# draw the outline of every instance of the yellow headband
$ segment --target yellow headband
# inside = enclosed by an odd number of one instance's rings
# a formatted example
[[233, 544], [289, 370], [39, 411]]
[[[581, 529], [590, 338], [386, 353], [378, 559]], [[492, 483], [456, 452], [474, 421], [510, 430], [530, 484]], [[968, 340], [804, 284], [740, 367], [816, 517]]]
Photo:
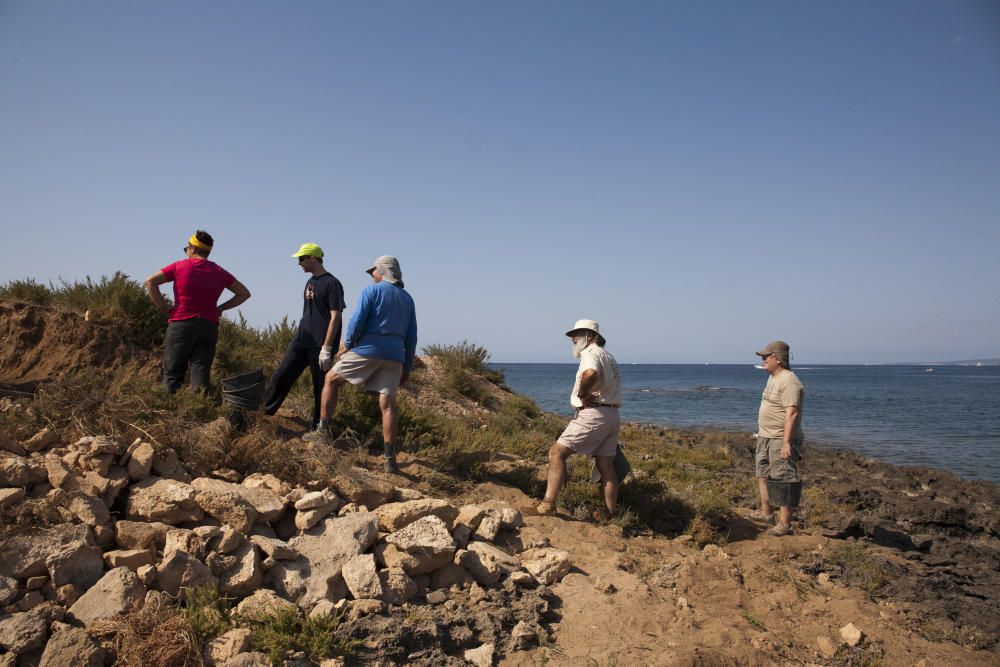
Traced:
[[189, 245], [190, 245], [203, 250], [210, 251], [212, 250], [212, 246], [204, 243], [199, 240], [196, 235], [192, 235], [189, 240]]

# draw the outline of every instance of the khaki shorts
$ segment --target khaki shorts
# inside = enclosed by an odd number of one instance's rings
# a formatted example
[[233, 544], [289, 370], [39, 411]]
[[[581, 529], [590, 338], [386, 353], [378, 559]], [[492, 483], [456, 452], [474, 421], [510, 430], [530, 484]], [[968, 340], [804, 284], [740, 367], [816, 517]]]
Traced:
[[346, 351], [331, 369], [339, 376], [354, 385], [364, 386], [365, 390], [389, 396], [394, 396], [398, 390], [404, 366], [399, 362], [384, 359], [364, 357], [351, 351]]
[[802, 438], [791, 441], [792, 453], [791, 459], [786, 460], [781, 458], [780, 453], [782, 445], [782, 438], [762, 438], [758, 437], [755, 456], [755, 475], [759, 478], [768, 478], [781, 481], [800, 481], [798, 470], [798, 462], [801, 458], [801, 453], [803, 442]]
[[619, 433], [619, 409], [612, 407], [581, 408], [575, 417], [568, 425], [556, 442], [566, 447], [577, 453], [593, 456], [605, 456], [612, 457], [616, 455]]

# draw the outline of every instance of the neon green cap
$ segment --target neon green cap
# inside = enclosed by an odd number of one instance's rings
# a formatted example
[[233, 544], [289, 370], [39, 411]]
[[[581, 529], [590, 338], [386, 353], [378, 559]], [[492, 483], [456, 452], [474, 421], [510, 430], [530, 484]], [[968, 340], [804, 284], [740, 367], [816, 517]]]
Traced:
[[304, 243], [292, 257], [312, 256], [319, 258], [323, 258], [324, 254], [322, 249], [319, 245], [312, 243]]

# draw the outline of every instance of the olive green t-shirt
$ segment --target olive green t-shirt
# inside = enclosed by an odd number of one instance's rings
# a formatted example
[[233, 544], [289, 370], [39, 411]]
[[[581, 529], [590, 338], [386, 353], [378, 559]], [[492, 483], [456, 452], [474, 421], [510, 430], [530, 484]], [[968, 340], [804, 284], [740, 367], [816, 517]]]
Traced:
[[764, 389], [759, 411], [758, 424], [758, 433], [760, 437], [769, 438], [782, 438], [784, 434], [784, 422], [787, 407], [796, 406], [800, 407], [800, 416], [796, 423], [795, 430], [791, 437], [798, 439], [803, 437], [801, 425], [801, 412], [805, 389], [803, 385], [794, 373], [787, 369], [778, 374], [770, 376]]

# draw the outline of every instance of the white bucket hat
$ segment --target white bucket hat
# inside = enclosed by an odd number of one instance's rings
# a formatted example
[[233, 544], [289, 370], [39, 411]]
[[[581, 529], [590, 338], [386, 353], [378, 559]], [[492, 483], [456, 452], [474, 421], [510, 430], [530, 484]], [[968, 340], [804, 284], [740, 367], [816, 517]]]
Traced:
[[396, 284], [401, 287], [404, 287], [401, 269], [398, 261], [395, 257], [386, 255], [377, 258], [366, 272], [371, 275], [378, 270], [383, 279], [391, 283]]
[[599, 325], [597, 321], [589, 319], [580, 319], [575, 324], [573, 328], [566, 332], [566, 336], [571, 337], [579, 331], [590, 331], [598, 336], [599, 345], [604, 346], [606, 343], [606, 339], [599, 333]]

